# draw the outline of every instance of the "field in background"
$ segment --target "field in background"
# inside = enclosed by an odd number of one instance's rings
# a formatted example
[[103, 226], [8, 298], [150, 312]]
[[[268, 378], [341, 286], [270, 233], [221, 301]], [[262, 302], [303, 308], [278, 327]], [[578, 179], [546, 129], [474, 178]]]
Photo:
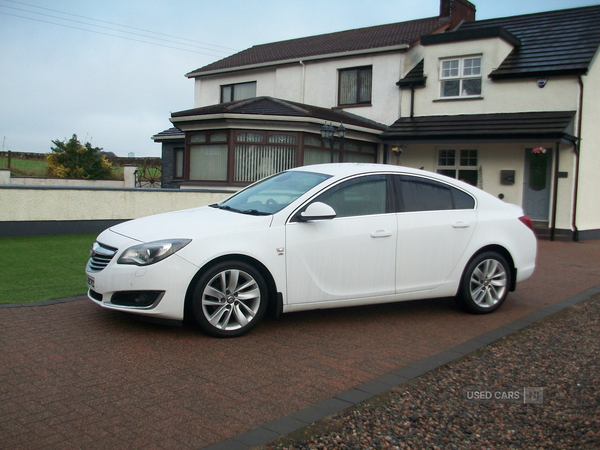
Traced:
[[[48, 177], [49, 173], [49, 169], [46, 160], [46, 154], [40, 154], [12, 152], [10, 159], [10, 171], [12, 176]], [[113, 179], [122, 180], [124, 171], [123, 166], [129, 164], [137, 165], [140, 169], [145, 168], [161, 168], [161, 158], [131, 158], [109, 157], [113, 170]], [[3, 152], [0, 156], [0, 168], [9, 168], [9, 159], [7, 152]]]

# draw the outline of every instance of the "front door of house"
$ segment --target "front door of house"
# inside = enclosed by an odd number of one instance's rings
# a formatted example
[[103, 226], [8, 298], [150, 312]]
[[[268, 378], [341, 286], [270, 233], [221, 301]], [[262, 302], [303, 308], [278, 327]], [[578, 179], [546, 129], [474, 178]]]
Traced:
[[547, 221], [549, 217], [550, 191], [551, 169], [552, 164], [551, 149], [547, 149], [543, 152], [540, 151], [534, 152], [530, 149], [526, 149], [525, 158], [524, 190], [523, 207], [524, 211], [532, 220], [543, 221]]

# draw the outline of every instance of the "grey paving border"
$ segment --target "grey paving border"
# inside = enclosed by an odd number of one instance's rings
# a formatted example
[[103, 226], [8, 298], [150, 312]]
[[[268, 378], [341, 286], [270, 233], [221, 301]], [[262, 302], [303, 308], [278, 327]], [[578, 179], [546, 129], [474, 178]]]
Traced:
[[430, 371], [462, 357], [488, 345], [493, 342], [520, 330], [538, 321], [587, 299], [600, 292], [600, 284], [571, 297], [471, 339], [454, 347], [415, 362], [370, 381], [338, 394], [331, 398], [278, 419], [224, 441], [205, 447], [204, 450], [248, 450], [254, 447], [266, 444], [285, 435], [303, 428], [330, 415], [337, 413], [354, 406], [374, 396], [399, 386]]

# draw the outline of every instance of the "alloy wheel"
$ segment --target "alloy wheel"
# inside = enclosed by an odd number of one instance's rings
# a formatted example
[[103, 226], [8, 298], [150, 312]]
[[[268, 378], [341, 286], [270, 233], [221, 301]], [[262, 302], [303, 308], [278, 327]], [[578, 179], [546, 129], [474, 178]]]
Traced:
[[507, 288], [507, 274], [504, 265], [496, 259], [485, 259], [478, 264], [471, 274], [469, 285], [470, 295], [474, 303], [481, 308], [491, 308], [504, 298]]

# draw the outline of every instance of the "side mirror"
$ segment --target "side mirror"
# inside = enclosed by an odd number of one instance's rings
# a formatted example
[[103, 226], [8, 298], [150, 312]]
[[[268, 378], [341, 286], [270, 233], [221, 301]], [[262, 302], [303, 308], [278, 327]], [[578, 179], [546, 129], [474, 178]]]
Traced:
[[320, 202], [314, 202], [307, 207], [305, 211], [299, 214], [299, 219], [304, 222], [308, 221], [321, 220], [331, 219], [335, 218], [337, 214], [334, 209], [330, 206], [324, 203]]

